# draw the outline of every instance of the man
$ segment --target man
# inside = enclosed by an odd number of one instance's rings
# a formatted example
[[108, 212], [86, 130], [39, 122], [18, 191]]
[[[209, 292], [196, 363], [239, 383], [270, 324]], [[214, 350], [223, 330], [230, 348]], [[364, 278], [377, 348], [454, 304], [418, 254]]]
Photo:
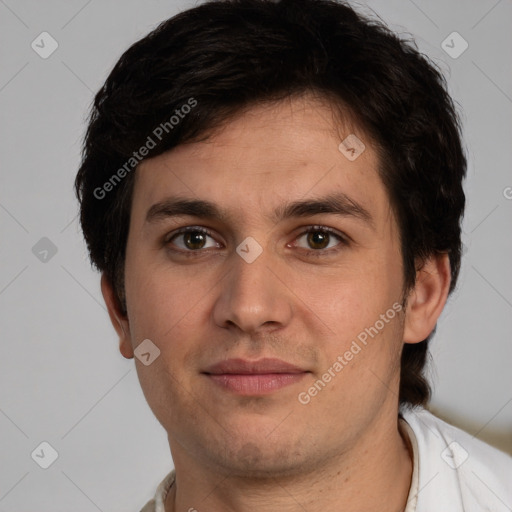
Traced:
[[135, 358], [138, 375], [148, 403], [166, 431], [175, 467], [142, 511], [355, 511], [512, 510], [512, 459], [433, 416], [422, 408], [429, 400], [429, 387], [423, 373], [429, 340], [458, 275], [461, 255], [460, 224], [465, 202], [462, 184], [466, 168], [457, 116], [441, 75], [424, 57], [382, 25], [359, 16], [349, 5], [323, 0], [244, 0], [209, 2], [170, 19], [132, 47], [121, 58], [96, 97], [76, 186], [81, 205], [81, 222], [93, 263], [102, 273], [101, 288], [125, 358]]

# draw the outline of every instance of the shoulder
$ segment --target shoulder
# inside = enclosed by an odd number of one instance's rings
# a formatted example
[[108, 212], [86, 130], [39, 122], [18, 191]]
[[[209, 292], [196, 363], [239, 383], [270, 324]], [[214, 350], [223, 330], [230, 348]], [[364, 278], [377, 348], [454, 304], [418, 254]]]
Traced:
[[451, 511], [508, 511], [512, 510], [512, 457], [486, 444], [460, 429], [445, 422], [423, 408], [403, 410], [402, 416], [412, 429], [416, 439], [419, 462], [419, 473], [418, 512], [437, 506], [449, 506]]

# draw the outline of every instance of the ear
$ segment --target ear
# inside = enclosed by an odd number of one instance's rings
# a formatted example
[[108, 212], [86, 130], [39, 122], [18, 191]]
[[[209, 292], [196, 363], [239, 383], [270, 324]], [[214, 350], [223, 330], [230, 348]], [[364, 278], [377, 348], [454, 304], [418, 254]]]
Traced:
[[131, 337], [129, 323], [127, 315], [122, 312], [120, 304], [110, 281], [103, 272], [101, 279], [101, 291], [107, 307], [111, 322], [119, 337], [120, 352], [125, 358], [130, 359], [134, 357], [133, 348], [131, 344]]
[[448, 296], [451, 278], [449, 256], [444, 253], [431, 256], [417, 272], [416, 277], [416, 282], [408, 297], [406, 311], [404, 331], [404, 343], [417, 343], [423, 341], [431, 334], [444, 307]]

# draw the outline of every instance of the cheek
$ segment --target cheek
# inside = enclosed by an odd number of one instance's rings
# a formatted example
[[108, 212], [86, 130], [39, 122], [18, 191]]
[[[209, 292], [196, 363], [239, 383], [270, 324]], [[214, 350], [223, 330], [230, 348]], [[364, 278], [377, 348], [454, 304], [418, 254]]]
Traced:
[[205, 335], [212, 332], [211, 307], [214, 294], [218, 294], [219, 287], [215, 287], [216, 280], [205, 275], [192, 277], [179, 269], [163, 268], [146, 260], [145, 265], [131, 265], [127, 261], [126, 272], [127, 287], [126, 291], [132, 343], [134, 347], [144, 339], [149, 339], [160, 349], [161, 361], [165, 363], [169, 376], [160, 376], [164, 379], [174, 377], [185, 383], [193, 369], [193, 361], [197, 362], [197, 357], [190, 362], [191, 353], [205, 345]]
[[401, 290], [402, 282], [399, 262], [392, 259], [376, 258], [372, 261], [360, 262], [360, 266], [355, 265], [349, 270], [318, 281], [314, 288], [304, 283], [303, 293], [308, 297], [307, 304], [329, 329], [328, 337], [322, 342], [326, 365], [332, 365], [338, 356], [342, 356], [347, 352], [347, 356], [350, 360], [345, 373], [347, 379], [353, 372], [366, 374], [372, 367], [376, 373], [387, 372], [386, 368], [395, 365], [401, 345], [402, 336], [401, 313]]
[[354, 335], [354, 329], [363, 328], [375, 322], [399, 297], [399, 280], [395, 278], [393, 272], [382, 270], [387, 268], [391, 270], [389, 265], [374, 265], [361, 262], [348, 269], [341, 269], [336, 273], [330, 275], [302, 278], [300, 288], [300, 296], [306, 304], [331, 326], [334, 331], [342, 327], [344, 331]]
[[146, 366], [136, 360], [136, 367], [142, 389], [151, 408], [158, 418], [170, 421], [172, 412], [182, 406], [181, 402], [187, 398], [188, 394], [183, 395], [183, 389], [190, 387], [189, 377], [195, 369], [187, 361], [190, 351], [194, 349], [192, 340], [198, 337], [198, 312], [202, 309], [193, 288], [175, 277], [156, 270], [152, 271], [148, 265], [136, 268], [145, 268], [144, 272], [136, 272], [127, 264], [126, 280], [128, 284], [126, 291], [132, 343], [136, 347], [142, 340], [149, 339], [161, 351], [154, 362]]

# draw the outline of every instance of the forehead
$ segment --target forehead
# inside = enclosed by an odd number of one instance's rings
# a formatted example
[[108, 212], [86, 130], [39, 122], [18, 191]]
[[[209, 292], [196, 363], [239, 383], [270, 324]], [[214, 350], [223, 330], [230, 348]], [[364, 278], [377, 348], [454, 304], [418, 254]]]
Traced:
[[326, 102], [306, 96], [253, 107], [232, 118], [202, 140], [181, 145], [170, 151], [141, 163], [136, 172], [132, 212], [142, 215], [154, 204], [162, 201], [167, 196], [206, 199], [221, 204], [239, 219], [254, 217], [265, 211], [275, 210], [281, 203], [341, 192], [360, 204], [366, 204], [369, 209], [385, 209], [388, 205], [387, 196], [378, 173], [379, 160], [371, 140], [348, 118], [340, 118], [337, 111]]

